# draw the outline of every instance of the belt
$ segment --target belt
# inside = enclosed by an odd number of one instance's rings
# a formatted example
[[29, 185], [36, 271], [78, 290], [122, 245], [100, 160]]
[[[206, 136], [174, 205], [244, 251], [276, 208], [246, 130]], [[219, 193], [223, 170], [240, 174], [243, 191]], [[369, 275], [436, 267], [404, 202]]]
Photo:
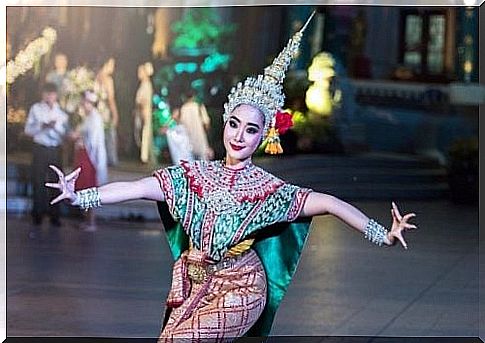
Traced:
[[181, 256], [175, 263], [173, 267], [172, 283], [167, 302], [167, 307], [178, 307], [187, 299], [190, 293], [192, 282], [196, 284], [201, 284], [207, 281], [218, 271], [229, 268], [234, 267], [237, 262], [248, 252], [251, 245], [244, 241], [244, 248], [239, 247], [237, 255], [228, 254], [220, 261], [216, 263], [209, 263], [206, 259], [205, 254], [193, 248], [191, 243], [190, 249], [184, 252]]
[[[208, 277], [216, 272], [226, 268], [233, 267], [235, 263], [243, 254], [249, 250], [255, 238], [249, 238], [228, 249], [223, 260], [215, 264], [207, 263], [204, 256], [200, 253], [191, 254], [190, 252], [186, 255], [187, 261], [187, 272], [190, 279], [194, 282], [199, 284], [207, 280]], [[194, 248], [191, 240], [189, 251], [193, 251]]]
[[234, 267], [236, 263], [248, 250], [247, 250], [242, 253], [236, 256], [227, 257], [215, 264], [211, 264], [203, 263], [196, 261], [192, 262], [189, 258], [186, 263], [187, 263], [187, 274], [190, 279], [194, 282], [198, 284], [202, 283], [208, 279], [208, 277], [221, 270], [229, 268]]

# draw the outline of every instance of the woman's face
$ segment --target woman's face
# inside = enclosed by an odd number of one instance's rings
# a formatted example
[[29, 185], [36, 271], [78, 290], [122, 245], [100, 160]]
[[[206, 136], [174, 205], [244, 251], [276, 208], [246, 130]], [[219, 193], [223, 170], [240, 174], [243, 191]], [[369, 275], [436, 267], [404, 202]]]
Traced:
[[90, 113], [94, 108], [95, 107], [94, 104], [89, 101], [85, 99], [83, 99], [82, 104], [84, 109], [86, 113], [87, 114], [89, 115]]
[[104, 68], [106, 74], [110, 75], [114, 72], [115, 68], [115, 62], [114, 58], [111, 58], [105, 63]]
[[145, 77], [144, 67], [143, 66], [139, 66], [137, 72], [138, 78], [140, 81], [144, 79]]
[[60, 54], [56, 55], [54, 64], [56, 69], [59, 70], [63, 71], [67, 69], [68, 63], [67, 57], [63, 54]]
[[263, 134], [264, 125], [262, 113], [257, 108], [244, 104], [235, 108], [230, 115], [225, 125], [223, 138], [224, 144], [228, 157], [234, 160], [241, 161], [250, 158], [259, 145]]

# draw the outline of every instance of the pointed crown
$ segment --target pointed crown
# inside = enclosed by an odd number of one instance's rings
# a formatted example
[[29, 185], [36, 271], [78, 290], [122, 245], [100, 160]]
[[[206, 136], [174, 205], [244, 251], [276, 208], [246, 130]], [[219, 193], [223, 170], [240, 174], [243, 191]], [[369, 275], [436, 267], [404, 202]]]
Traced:
[[240, 82], [233, 88], [228, 96], [228, 101], [224, 105], [224, 110], [223, 119], [225, 123], [228, 119], [230, 114], [238, 105], [245, 104], [251, 105], [259, 109], [264, 114], [264, 134], [268, 132], [270, 125], [274, 125], [274, 118], [277, 112], [284, 104], [285, 96], [283, 92], [283, 82], [287, 70], [293, 58], [297, 55], [301, 39], [305, 30], [315, 13], [315, 10], [310, 16], [302, 28], [291, 37], [284, 49], [279, 54], [269, 66], [264, 69], [264, 75], [258, 75], [257, 78], [253, 77], [247, 77], [244, 83]]

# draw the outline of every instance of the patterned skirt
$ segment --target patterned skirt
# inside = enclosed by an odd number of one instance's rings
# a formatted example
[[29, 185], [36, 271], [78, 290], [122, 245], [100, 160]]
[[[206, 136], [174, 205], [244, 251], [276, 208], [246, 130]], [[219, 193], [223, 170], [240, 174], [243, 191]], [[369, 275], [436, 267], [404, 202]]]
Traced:
[[[265, 306], [267, 289], [265, 271], [259, 258], [253, 250], [248, 251], [236, 259], [229, 267], [218, 270], [212, 273], [202, 282], [195, 282], [186, 276], [186, 267], [198, 252], [194, 250], [190, 250], [185, 252], [175, 264], [172, 285], [167, 306], [171, 312], [159, 338], [158, 342], [227, 342], [243, 335], [247, 332], [260, 316]], [[173, 293], [184, 294], [179, 302], [173, 301], [176, 297]], [[180, 284], [185, 282], [188, 287], [180, 292]], [[178, 277], [181, 270], [183, 280]]]

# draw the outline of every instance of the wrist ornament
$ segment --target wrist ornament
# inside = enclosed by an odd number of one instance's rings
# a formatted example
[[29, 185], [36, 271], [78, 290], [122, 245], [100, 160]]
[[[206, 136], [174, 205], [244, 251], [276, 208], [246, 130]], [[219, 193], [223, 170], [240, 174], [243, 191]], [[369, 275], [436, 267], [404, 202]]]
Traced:
[[388, 231], [385, 227], [378, 223], [373, 219], [370, 219], [365, 228], [364, 233], [364, 237], [373, 243], [374, 243], [380, 246], [383, 244], [387, 235]]
[[101, 207], [100, 195], [97, 187], [91, 187], [93, 188], [89, 188], [81, 190], [76, 192], [76, 199], [73, 203], [73, 205], [78, 205], [81, 209], [86, 210], [91, 209], [89, 208]]

